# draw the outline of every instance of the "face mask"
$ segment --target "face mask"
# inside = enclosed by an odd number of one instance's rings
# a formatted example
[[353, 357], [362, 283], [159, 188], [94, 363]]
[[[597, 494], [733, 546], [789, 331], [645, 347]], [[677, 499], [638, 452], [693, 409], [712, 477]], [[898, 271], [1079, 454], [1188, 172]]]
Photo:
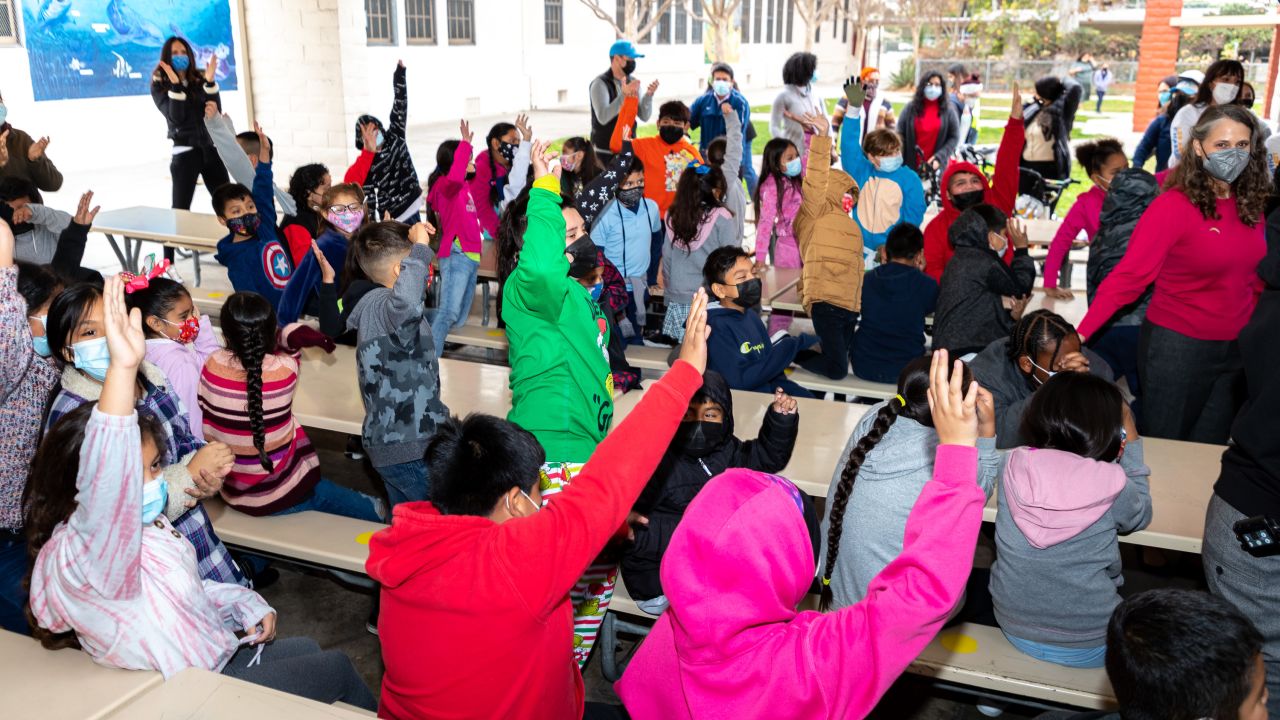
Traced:
[[982, 203], [985, 196], [985, 191], [980, 189], [961, 193], [953, 194], [951, 198], [952, 203], [956, 209], [963, 211]]
[[176, 55], [171, 57], [171, 61], [170, 64], [175, 72], [182, 73], [189, 69], [190, 65], [190, 60], [189, 56], [183, 55]]
[[1158, 95], [1158, 103], [1161, 105], [1166, 105], [1170, 101], [1172, 94], [1170, 90], [1166, 90], [1164, 91], [1160, 91]]
[[715, 95], [719, 97], [725, 97], [730, 94], [732, 87], [730, 81], [716, 80], [712, 82], [712, 88]]
[[331, 211], [327, 213], [326, 217], [328, 221], [340, 230], [346, 233], [351, 233], [360, 227], [363, 221], [365, 214], [363, 210], [356, 211], [344, 211], [337, 213]]
[[989, 233], [989, 246], [996, 254], [1001, 254], [1005, 251], [1007, 244], [1007, 240], [1003, 235], [996, 233]]
[[599, 301], [602, 290], [603, 284], [602, 282], [598, 282], [589, 289], [592, 300]]
[[376, 134], [375, 141], [377, 148], [381, 148], [384, 143], [384, 135], [382, 130], [378, 130]]
[[499, 152], [508, 163], [513, 162], [516, 151], [516, 145], [505, 142], [501, 142], [499, 148]]
[[74, 366], [99, 382], [105, 381], [107, 372], [110, 362], [110, 356], [106, 338], [103, 337], [72, 344]]
[[796, 157], [785, 164], [783, 172], [788, 177], [795, 177], [799, 176], [802, 170], [802, 163], [800, 158]]
[[865, 86], [866, 95], [865, 96], [867, 100], [871, 100], [875, 99], [878, 89], [878, 84], [870, 84]]
[[583, 235], [566, 248], [566, 252], [572, 256], [569, 272], [569, 276], [578, 279], [585, 277], [598, 267], [598, 250], [588, 235]]
[[1243, 107], [1248, 109], [1252, 109], [1254, 102], [1254, 98], [1252, 97], [1240, 99], [1239, 105]]
[[629, 76], [635, 71], [636, 67], [636, 63], [634, 59], [627, 59], [623, 67], [624, 74]]
[[1239, 86], [1234, 84], [1219, 82], [1212, 88], [1212, 96], [1215, 103], [1219, 105], [1223, 105], [1228, 104], [1235, 100], [1239, 92]]
[[191, 317], [181, 323], [174, 323], [163, 318], [160, 319], [167, 324], [179, 328], [177, 341], [183, 344], [188, 344], [194, 341], [198, 336], [200, 329], [200, 321], [198, 317]]
[[4, 124], [7, 119], [7, 107], [2, 103], [0, 103], [0, 125]]
[[682, 127], [666, 125], [659, 128], [659, 135], [662, 140], [669, 145], [673, 145], [680, 141], [684, 136], [684, 131]]
[[[535, 508], [534, 513], [540, 511], [541, 507], [538, 503], [534, 502], [528, 494], [522, 490], [520, 490], [520, 495], [522, 495], [526, 501]], [[514, 517], [515, 515], [511, 508], [509, 496], [507, 496], [507, 511]]]
[[818, 72], [816, 70], [811, 74], [810, 84], [815, 86], [819, 79]]
[[898, 155], [888, 156], [880, 158], [879, 165], [879, 171], [887, 173], [891, 173], [897, 170], [903, 166], [903, 158], [899, 153]]
[[742, 282], [737, 285], [737, 297], [734, 299], [736, 304], [744, 308], [753, 308], [761, 303], [762, 295], [762, 281], [758, 278], [753, 278]]
[[723, 423], [699, 421], [684, 421], [679, 426], [673, 439], [673, 444], [681, 449], [688, 456], [700, 458], [710, 454], [722, 445], [725, 439], [725, 428]]
[[924, 89], [924, 94], [925, 98], [931, 101], [934, 101], [940, 98], [942, 94], [942, 88], [938, 86], [930, 85]]
[[261, 221], [259, 215], [256, 213], [248, 213], [239, 217], [227, 219], [227, 226], [234, 234], [248, 236], [254, 235], [260, 227]]
[[1229, 184], [1235, 182], [1248, 166], [1250, 159], [1249, 151], [1242, 148], [1230, 148], [1208, 154], [1205, 163], [1206, 170], [1214, 177]]
[[618, 191], [616, 195], [620, 203], [621, 203], [629, 209], [633, 211], [637, 209], [644, 195], [644, 186], [623, 189]]
[[143, 499], [141, 511], [141, 521], [143, 525], [148, 525], [155, 521], [163, 511], [167, 503], [168, 497], [167, 481], [162, 477], [143, 484]]
[[[1046, 374], [1047, 378], [1051, 378], [1057, 374], [1057, 371], [1052, 371], [1040, 366], [1032, 359], [1028, 355], [1028, 360], [1034, 368], [1040, 370]], [[1031, 376], [1036, 380], [1038, 385], [1043, 385], [1045, 381], [1041, 381], [1033, 375]]]
[[51, 354], [51, 349], [49, 345], [48, 338], [45, 336], [32, 336], [33, 351], [41, 357], [48, 358]]
[[562, 156], [561, 159], [560, 164], [563, 170], [567, 172], [571, 172], [575, 170], [576, 163], [572, 160]]

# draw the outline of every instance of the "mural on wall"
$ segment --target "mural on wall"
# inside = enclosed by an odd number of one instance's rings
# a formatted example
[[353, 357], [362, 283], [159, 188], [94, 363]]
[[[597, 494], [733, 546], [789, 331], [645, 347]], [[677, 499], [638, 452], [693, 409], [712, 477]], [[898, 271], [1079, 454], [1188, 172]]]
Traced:
[[185, 38], [196, 51], [195, 66], [203, 71], [212, 55], [218, 55], [217, 81], [223, 90], [235, 90], [237, 82], [229, 0], [23, 0], [25, 36], [35, 101], [149, 94], [151, 74], [156, 68], [165, 39], [172, 35]]

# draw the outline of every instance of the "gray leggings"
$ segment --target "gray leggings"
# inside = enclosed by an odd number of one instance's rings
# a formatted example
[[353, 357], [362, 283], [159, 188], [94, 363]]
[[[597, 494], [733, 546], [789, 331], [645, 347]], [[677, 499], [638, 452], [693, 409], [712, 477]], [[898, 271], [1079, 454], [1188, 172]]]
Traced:
[[350, 659], [341, 651], [324, 651], [313, 639], [300, 637], [275, 640], [264, 647], [259, 664], [247, 667], [257, 651], [257, 646], [242, 646], [222, 670], [223, 674], [258, 685], [329, 704], [340, 702], [373, 711], [377, 711], [377, 701], [360, 677]]

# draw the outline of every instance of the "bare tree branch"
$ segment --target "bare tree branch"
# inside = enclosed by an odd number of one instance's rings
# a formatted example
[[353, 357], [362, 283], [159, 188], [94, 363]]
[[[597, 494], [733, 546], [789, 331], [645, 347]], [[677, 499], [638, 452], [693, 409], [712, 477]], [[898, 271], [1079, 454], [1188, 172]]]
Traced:
[[622, 29], [617, 24], [612, 14], [601, 8], [597, 0], [580, 0], [583, 4], [595, 14], [600, 19], [605, 21], [614, 29], [616, 34], [620, 37], [624, 34]]

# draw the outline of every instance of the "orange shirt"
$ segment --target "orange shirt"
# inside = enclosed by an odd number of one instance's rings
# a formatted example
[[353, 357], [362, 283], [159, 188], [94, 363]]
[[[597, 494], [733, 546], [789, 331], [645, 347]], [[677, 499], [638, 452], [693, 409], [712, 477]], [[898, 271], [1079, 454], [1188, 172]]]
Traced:
[[[697, 148], [683, 138], [672, 146], [656, 136], [632, 140], [633, 153], [643, 162], [645, 179], [645, 196], [657, 203], [661, 216], [665, 218], [668, 208], [672, 204], [679, 177], [691, 160], [703, 161]], [[638, 97], [626, 97], [623, 103], [610, 144], [611, 150], [616, 153], [621, 151], [623, 128], [633, 126], [638, 108]]]

